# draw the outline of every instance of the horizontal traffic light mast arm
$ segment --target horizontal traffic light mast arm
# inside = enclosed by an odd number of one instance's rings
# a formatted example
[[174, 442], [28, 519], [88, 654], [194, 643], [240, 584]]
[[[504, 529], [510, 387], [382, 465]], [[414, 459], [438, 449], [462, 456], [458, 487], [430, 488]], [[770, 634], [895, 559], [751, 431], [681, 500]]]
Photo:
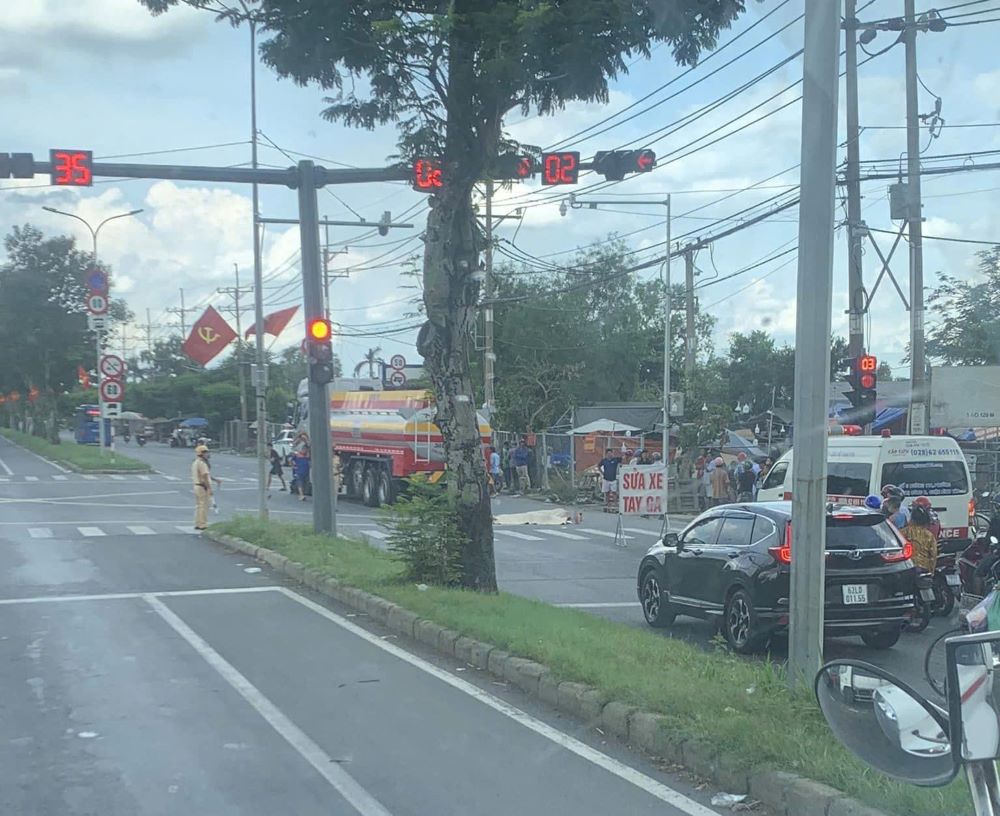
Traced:
[[[92, 176], [215, 182], [220, 183], [252, 183], [284, 186], [295, 188], [298, 182], [298, 171], [296, 167], [285, 169], [259, 168], [140, 164], [94, 162], [91, 166]], [[360, 183], [386, 181], [408, 181], [412, 175], [412, 167], [400, 166], [377, 168], [325, 168], [317, 166], [315, 172], [318, 185]], [[34, 161], [34, 174], [50, 174], [52, 169], [51, 163], [47, 161]]]

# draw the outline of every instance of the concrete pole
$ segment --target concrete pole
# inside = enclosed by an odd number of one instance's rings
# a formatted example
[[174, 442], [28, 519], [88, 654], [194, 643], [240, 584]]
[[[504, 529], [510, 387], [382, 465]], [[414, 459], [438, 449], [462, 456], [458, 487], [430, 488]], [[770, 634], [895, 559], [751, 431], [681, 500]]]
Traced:
[[913, 434], [927, 434], [927, 416], [925, 363], [921, 182], [920, 175], [919, 116], [916, 59], [916, 42], [917, 30], [915, 17], [914, 0], [904, 0], [907, 145], [908, 234], [911, 304], [910, 322], [911, 390], [909, 412], [909, 431]]
[[[268, 464], [267, 446], [266, 363], [264, 343], [264, 324], [261, 245], [259, 223], [259, 187], [255, 181], [252, 185], [252, 229], [253, 247], [255, 335], [257, 375], [255, 386], [256, 417], [257, 431], [257, 463], [258, 515], [261, 520], [268, 519], [267, 496], [266, 491]], [[256, 116], [256, 20], [249, 19], [250, 35], [251, 145], [252, 169], [258, 169], [258, 140]]]
[[838, 111], [840, 4], [822, 0], [805, 0], [803, 97], [801, 143], [801, 198], [799, 220], [794, 414], [793, 537], [791, 566], [789, 680], [792, 685], [811, 684], [821, 664], [823, 651], [825, 558], [825, 498], [828, 398], [835, 198], [835, 177]]
[[485, 348], [484, 353], [484, 394], [488, 413], [491, 419], [495, 411], [495, 383], [494, 316], [492, 303], [493, 293], [493, 220], [492, 215], [493, 179], [488, 179], [485, 184], [486, 191], [485, 200], [486, 247], [485, 254], [485, 274], [484, 289], [486, 305], [483, 311], [484, 317]]
[[[310, 378], [308, 395], [313, 514], [314, 532], [336, 534], [336, 520], [333, 510], [329, 395], [328, 386], [315, 383]], [[319, 222], [315, 165], [310, 161], [299, 161], [298, 166], [298, 195], [304, 306], [304, 315], [307, 325], [312, 319], [324, 317], [324, 304], [319, 236]]]
[[692, 397], [692, 386], [695, 374], [694, 374], [696, 351], [696, 328], [694, 291], [694, 252], [689, 249], [684, 252], [685, 268], [685, 301], [686, 321], [685, 376], [685, 391], [689, 401]]
[[234, 263], [235, 281], [234, 297], [235, 317], [237, 336], [237, 363], [238, 383], [240, 394], [240, 415], [241, 421], [240, 444], [240, 451], [242, 453], [247, 423], [247, 399], [242, 345], [244, 341], [242, 329], [240, 298], [241, 293], [238, 264]]
[[671, 196], [667, 195], [664, 202], [666, 209], [666, 249], [664, 271], [665, 289], [663, 394], [662, 456], [665, 469], [663, 504], [664, 517], [669, 513], [669, 481], [670, 465], [669, 446], [670, 412], [671, 335]]
[[845, 0], [845, 65], [847, 165], [846, 170], [848, 261], [848, 295], [849, 335], [848, 348], [850, 357], [859, 357], [865, 352], [863, 319], [864, 313], [862, 234], [861, 221], [859, 118], [857, 71], [857, 55], [856, 0]]

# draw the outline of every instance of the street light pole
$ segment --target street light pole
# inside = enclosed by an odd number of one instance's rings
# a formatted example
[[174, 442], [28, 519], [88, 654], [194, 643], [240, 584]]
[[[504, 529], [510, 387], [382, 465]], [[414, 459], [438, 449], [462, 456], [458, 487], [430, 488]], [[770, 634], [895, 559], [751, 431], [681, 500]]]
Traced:
[[[142, 208], [114, 215], [104, 219], [95, 228], [85, 219], [78, 215], [47, 206], [42, 206], [43, 210], [75, 219], [86, 226], [92, 237], [92, 264], [96, 270], [98, 258], [98, 236], [102, 228], [111, 221], [136, 215], [143, 212]], [[100, 370], [100, 361], [103, 342], [103, 331], [99, 329], [95, 331], [95, 369], [97, 373], [98, 385], [98, 403], [100, 411], [99, 424], [99, 448], [102, 456], [106, 455], [105, 448], [106, 438], [104, 420], [104, 402], [101, 396], [100, 387], [103, 376]], [[111, 443], [113, 447], [113, 437]]]

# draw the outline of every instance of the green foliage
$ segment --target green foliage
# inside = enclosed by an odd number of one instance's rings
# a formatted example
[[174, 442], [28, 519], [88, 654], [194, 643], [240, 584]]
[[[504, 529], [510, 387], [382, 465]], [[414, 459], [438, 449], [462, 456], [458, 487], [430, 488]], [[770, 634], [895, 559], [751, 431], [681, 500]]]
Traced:
[[1000, 246], [977, 252], [981, 282], [973, 283], [945, 273], [938, 274], [941, 282], [927, 298], [928, 313], [933, 319], [927, 335], [927, 355], [949, 365], [1000, 365], [1000, 322], [997, 318], [1000, 313]]
[[456, 512], [446, 492], [436, 485], [430, 485], [418, 477], [407, 479], [407, 492], [392, 505], [382, 509], [383, 523], [388, 529], [387, 547], [404, 566], [406, 580], [442, 586], [455, 586], [461, 580], [461, 557], [466, 541], [459, 529]]

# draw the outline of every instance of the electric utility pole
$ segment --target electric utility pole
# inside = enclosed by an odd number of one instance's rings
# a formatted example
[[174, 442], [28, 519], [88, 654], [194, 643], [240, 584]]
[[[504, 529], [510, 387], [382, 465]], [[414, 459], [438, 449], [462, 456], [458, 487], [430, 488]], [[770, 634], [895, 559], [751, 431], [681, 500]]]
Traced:
[[846, 101], [846, 171], [848, 262], [848, 273], [849, 357], [860, 357], [865, 350], [863, 320], [865, 301], [863, 285], [863, 259], [862, 246], [864, 229], [861, 219], [860, 140], [857, 70], [857, 39], [856, 0], [845, 0], [845, 79]]
[[789, 657], [789, 682], [796, 687], [811, 683], [822, 663], [824, 620], [826, 464], [827, 442], [827, 397], [830, 365], [829, 344], [831, 315], [838, 109], [840, 4], [822, 0], [806, 0], [805, 7], [801, 144], [801, 194], [799, 224], [794, 399], [795, 457], [792, 492], [792, 536]]
[[[217, 288], [217, 293], [232, 296], [234, 303], [233, 307], [227, 307], [223, 310], [234, 316], [236, 325], [237, 336], [236, 357], [240, 398], [241, 437], [240, 442], [242, 443], [243, 430], [247, 423], [247, 398], [242, 349], [244, 340], [242, 330], [242, 325], [240, 299], [244, 290], [240, 287], [239, 266], [234, 262], [235, 282], [235, 287], [223, 287]], [[241, 443], [240, 448], [244, 448]]]
[[688, 400], [692, 400], [692, 386], [694, 378], [694, 373], [696, 353], [696, 328], [694, 290], [694, 252], [689, 248], [684, 251], [685, 269], [685, 309], [686, 313], [685, 334], [686, 339], [685, 350], [685, 390]]
[[329, 227], [328, 216], [324, 216], [324, 242], [322, 255], [323, 269], [323, 286], [325, 310], [325, 317], [329, 322], [331, 318], [330, 307], [330, 284], [331, 278], [349, 278], [349, 270], [345, 269], [335, 270], [330, 270], [330, 261], [335, 255], [348, 254], [350, 248], [346, 247], [338, 250], [330, 250]]
[[195, 307], [185, 308], [184, 288], [179, 288], [181, 307], [168, 307], [165, 311], [179, 316], [182, 340], [187, 338], [187, 330], [186, 313], [196, 311]]
[[911, 434], [925, 434], [927, 430], [927, 405], [926, 401], [923, 276], [921, 184], [920, 173], [920, 122], [919, 117], [916, 60], [916, 43], [917, 29], [914, 0], [904, 0], [904, 33], [906, 88], [908, 222], [911, 315], [910, 326], [911, 383], [909, 413], [909, 430]]
[[493, 294], [493, 223], [492, 202], [494, 190], [493, 179], [487, 179], [485, 186], [485, 219], [486, 231], [484, 297], [486, 304], [483, 310], [485, 343], [484, 358], [484, 396], [488, 417], [492, 420], [496, 405], [495, 398], [495, 363], [496, 357], [494, 345], [494, 315], [492, 302]]

